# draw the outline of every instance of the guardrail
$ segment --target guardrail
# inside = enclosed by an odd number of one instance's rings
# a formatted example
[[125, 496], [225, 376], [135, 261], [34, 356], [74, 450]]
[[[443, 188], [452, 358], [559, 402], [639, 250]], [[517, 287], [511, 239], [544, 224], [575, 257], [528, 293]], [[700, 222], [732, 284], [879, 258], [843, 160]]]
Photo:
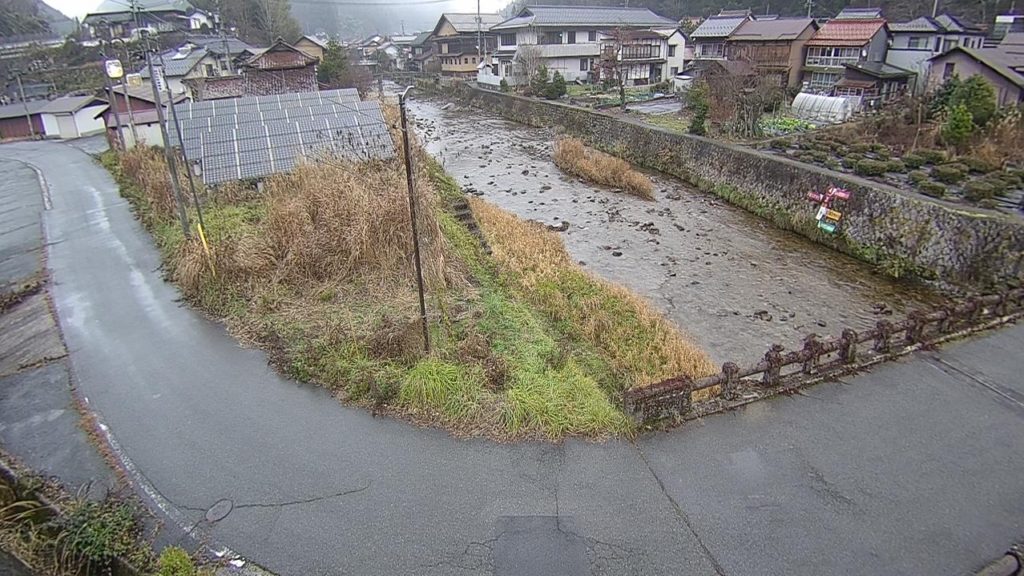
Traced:
[[[644, 387], [628, 389], [623, 396], [626, 411], [639, 421], [650, 421], [684, 415], [698, 403], [716, 399], [735, 400], [741, 388], [766, 390], [796, 387], [827, 375], [850, 371], [910, 352], [924, 345], [933, 344], [959, 333], [1010, 320], [1024, 312], [1024, 288], [1016, 288], [1003, 293], [969, 298], [960, 304], [947, 306], [930, 312], [914, 311], [901, 321], [879, 320], [873, 329], [860, 332], [846, 328], [838, 338], [821, 339], [816, 333], [804, 338], [802, 349], [786, 352], [783, 346], [776, 344], [770, 347], [760, 362], [745, 368], [729, 361], [723, 365], [720, 373], [700, 379], [684, 377], [673, 378]], [[797, 370], [785, 371], [795, 365]]]

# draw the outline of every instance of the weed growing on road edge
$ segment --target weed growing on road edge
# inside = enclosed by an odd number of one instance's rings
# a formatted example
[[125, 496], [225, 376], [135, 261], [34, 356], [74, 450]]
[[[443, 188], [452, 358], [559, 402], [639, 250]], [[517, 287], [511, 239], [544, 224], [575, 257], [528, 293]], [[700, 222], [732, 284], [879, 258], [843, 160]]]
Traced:
[[614, 156], [586, 147], [580, 139], [565, 137], [556, 141], [553, 150], [554, 163], [564, 170], [591, 182], [620, 188], [632, 194], [649, 200], [653, 199], [653, 184], [648, 177], [633, 169], [628, 162]]
[[[273, 363], [293, 377], [326, 386], [344, 399], [424, 424], [443, 425], [457, 433], [505, 438], [591, 436], [632, 433], [632, 425], [617, 407], [619, 395], [627, 387], [678, 374], [704, 375], [709, 364], [638, 297], [590, 276], [570, 261], [558, 238], [508, 216], [491, 216], [492, 232], [497, 222], [528, 250], [538, 249], [533, 259], [512, 256], [511, 240], [496, 241], [504, 258], [490, 256], [446, 204], [464, 197], [456, 184], [423, 151], [417, 151], [417, 188], [432, 351], [423, 354], [411, 254], [403, 163], [399, 160], [359, 164], [327, 160], [266, 179], [262, 193], [237, 187], [203, 192], [207, 234], [212, 245], [212, 266], [196, 240], [184, 241], [173, 216], [155, 210], [143, 186], [122, 163], [110, 167], [164, 254], [167, 272], [191, 302], [225, 323], [240, 340], [266, 349]], [[480, 202], [473, 202], [474, 212], [481, 218]]]

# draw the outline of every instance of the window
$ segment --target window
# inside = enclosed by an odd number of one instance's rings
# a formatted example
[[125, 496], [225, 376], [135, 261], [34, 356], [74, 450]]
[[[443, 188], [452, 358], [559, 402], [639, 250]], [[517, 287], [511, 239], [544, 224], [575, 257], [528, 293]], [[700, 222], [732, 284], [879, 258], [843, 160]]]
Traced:
[[574, 31], [570, 31], [565, 34], [567, 34], [567, 38], [566, 43], [569, 44], [575, 44], [576, 42], [576, 32]]
[[597, 40], [597, 32], [595, 31], [589, 31], [588, 34], [588, 41], [591, 42], [596, 42]]
[[516, 33], [501, 33], [499, 39], [500, 37], [500, 44], [503, 46], [512, 46], [516, 45]]
[[955, 73], [955, 63], [951, 62], [947, 62], [949, 63], [945, 63], [943, 71], [943, 79], [946, 80], [950, 79]]
[[671, 66], [670, 71], [671, 76], [675, 76], [678, 75], [679, 71], [678, 67], [672, 67]]
[[580, 61], [580, 71], [589, 71], [590, 67], [590, 62], [588, 58], [581, 58]]
[[823, 72], [812, 72], [810, 79], [810, 87], [812, 90], [821, 91], [829, 90], [840, 80], [840, 74]]
[[215, 75], [214, 72], [214, 66], [211, 64], [205, 64], [204, 67], [204, 75], [207, 77], [212, 77]]
[[674, 57], [675, 55], [676, 50], [676, 46], [674, 45], [669, 45], [667, 49], [668, 50], [667, 57]]
[[502, 61], [502, 77], [512, 77], [512, 61]]
[[858, 62], [861, 57], [860, 49], [855, 47], [809, 47], [806, 61], [806, 65], [810, 66], [841, 67], [845, 64]]
[[942, 52], [946, 52], [959, 45], [959, 39], [948, 39], [943, 41]]
[[724, 57], [724, 43], [701, 43], [697, 45], [697, 58], [720, 58]]
[[540, 37], [539, 44], [545, 45], [558, 44], [562, 44], [562, 36], [561, 32], [543, 32]]
[[468, 58], [463, 58], [463, 63], [465, 64], [469, 64], [469, 58], [467, 57]]
[[910, 37], [908, 41], [908, 48], [915, 49], [925, 49], [929, 47], [929, 43], [927, 38], [923, 37]]

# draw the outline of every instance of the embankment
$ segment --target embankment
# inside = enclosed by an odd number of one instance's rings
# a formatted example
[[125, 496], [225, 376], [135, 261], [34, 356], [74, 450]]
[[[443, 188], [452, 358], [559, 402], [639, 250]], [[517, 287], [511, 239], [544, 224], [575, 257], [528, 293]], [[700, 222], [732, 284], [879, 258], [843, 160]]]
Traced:
[[[1019, 285], [1024, 277], [1024, 221], [1014, 216], [988, 211], [968, 210], [958, 206], [932, 201], [875, 182], [811, 166], [741, 146], [673, 132], [578, 107], [491, 91], [464, 84], [443, 87], [445, 93], [514, 121], [536, 126], [553, 126], [596, 147], [644, 167], [670, 174], [765, 218], [779, 226], [880, 267], [887, 274], [939, 282], [974, 289], [1006, 285]], [[808, 191], [821, 191], [834, 184], [852, 192], [852, 197], [837, 207], [844, 213], [841, 227], [834, 236], [818, 231], [815, 219], [816, 206], [807, 200]], [[433, 85], [421, 84], [428, 91]]]

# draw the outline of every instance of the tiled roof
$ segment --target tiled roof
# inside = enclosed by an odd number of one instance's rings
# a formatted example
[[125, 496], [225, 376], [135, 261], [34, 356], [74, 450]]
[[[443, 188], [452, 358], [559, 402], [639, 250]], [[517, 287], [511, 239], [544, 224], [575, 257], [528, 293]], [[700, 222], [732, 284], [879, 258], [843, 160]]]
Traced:
[[888, 23], [889, 29], [893, 32], [936, 32], [940, 31], [940, 27], [935, 21], [928, 17], [922, 16], [911, 21], [899, 23], [893, 22]]
[[878, 19], [870, 20], [859, 20], [853, 19], [837, 20], [833, 19], [825, 23], [806, 44], [810, 46], [861, 46], [868, 43], [878, 31], [882, 29], [886, 24], [885, 20]]
[[426, 43], [431, 35], [431, 31], [426, 31], [428, 32], [423, 32], [417, 35], [411, 43], [412, 46], [421, 46]]
[[[139, 10], [148, 11], [173, 11], [190, 12], [196, 10], [188, 0], [136, 0]], [[90, 12], [90, 14], [122, 13], [131, 11], [129, 3], [125, 0], [104, 0], [98, 7]]]
[[656, 27], [677, 26], [676, 21], [660, 16], [646, 8], [634, 7], [582, 6], [528, 6], [512, 18], [491, 27], [492, 31], [518, 28], [528, 26], [574, 26], [604, 28], [625, 27]]
[[198, 46], [205, 48], [211, 52], [221, 54], [225, 53], [225, 45], [227, 46], [226, 50], [232, 55], [240, 54], [247, 51], [251, 53], [256, 53], [259, 49], [235, 37], [201, 36], [187, 36], [186, 41]]
[[787, 41], [796, 39], [810, 26], [815, 26], [813, 18], [779, 18], [772, 20], [753, 20], [742, 23], [729, 37], [729, 41]]
[[30, 116], [39, 113], [46, 105], [48, 101], [32, 101], [24, 103], [20, 102], [3, 106], [0, 106], [0, 119], [7, 119], [26, 116], [26, 107]]
[[710, 17], [703, 22], [690, 34], [690, 38], [695, 40], [703, 38], [723, 38], [727, 37], [731, 34], [742, 24], [750, 18], [745, 14], [743, 15], [730, 15], [726, 16], [720, 15]]
[[[127, 95], [131, 98], [140, 100], [152, 103], [155, 102], [153, 95], [152, 87], [150, 83], [146, 83], [138, 87], [127, 87]], [[125, 89], [121, 86], [116, 86], [112, 88], [114, 93], [121, 95], [125, 95]], [[160, 92], [160, 103], [165, 105], [168, 101], [166, 91]], [[187, 99], [187, 95], [183, 94], [178, 94], [174, 96], [174, 103]]]
[[882, 18], [881, 8], [858, 8], [848, 7], [840, 11], [835, 18], [838, 19], [859, 19], [863, 20], [878, 19]]
[[[457, 32], [461, 33], [476, 32], [478, 28], [476, 19], [477, 13], [444, 13], [441, 18], [448, 21]], [[492, 27], [502, 21], [502, 17], [497, 14], [482, 13], [480, 16], [481, 19], [480, 26], [481, 31], [487, 31]]]
[[[188, 74], [208, 53], [205, 48], [200, 47], [193, 49], [187, 53], [177, 50], [170, 50], [162, 54], [165, 68], [165, 76], [173, 78], [182, 77]], [[140, 73], [144, 79], [150, 78], [148, 66], [141, 69]], [[154, 59], [154, 65], [159, 65], [159, 59]]]

